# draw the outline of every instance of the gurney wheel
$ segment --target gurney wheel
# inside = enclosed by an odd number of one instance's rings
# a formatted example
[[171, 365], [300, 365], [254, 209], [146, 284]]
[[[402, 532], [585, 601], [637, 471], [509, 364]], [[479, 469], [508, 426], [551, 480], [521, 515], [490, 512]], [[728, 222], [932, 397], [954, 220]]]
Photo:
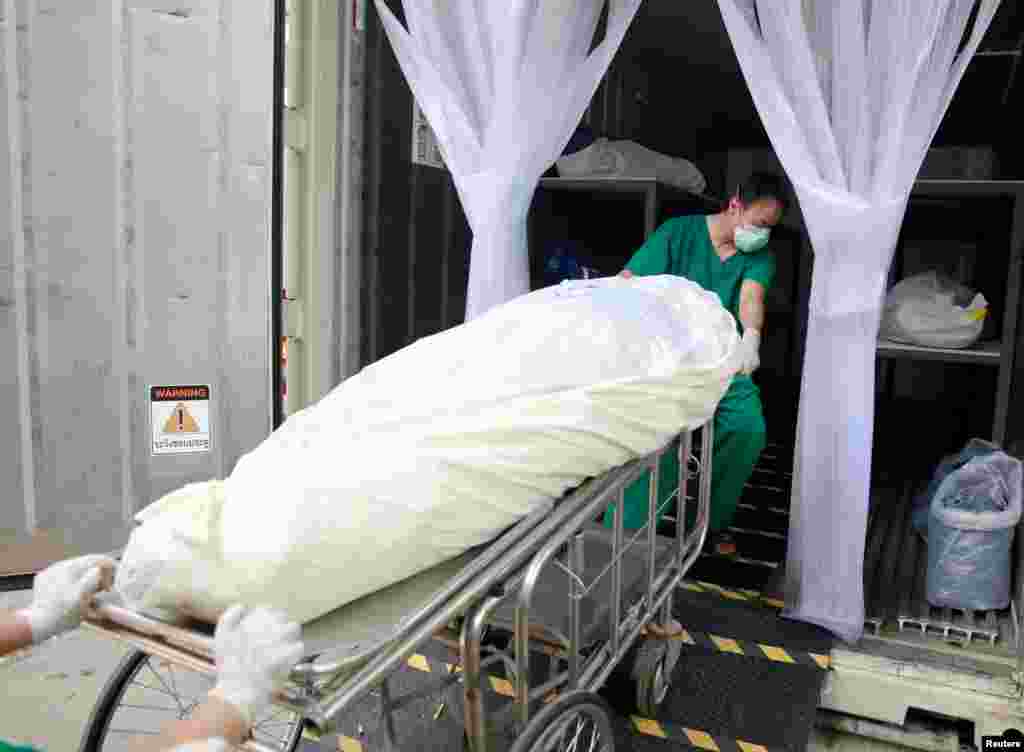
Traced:
[[[673, 673], [681, 653], [681, 642], [673, 639], [648, 639], [641, 644], [631, 673], [636, 681], [636, 698], [637, 710], [643, 717], [654, 718], [657, 714], [658, 708], [664, 700], [670, 687]], [[673, 620], [663, 628], [670, 634], [676, 633], [681, 629], [681, 625]]]
[[546, 706], [535, 715], [513, 745], [510, 752], [568, 752], [572, 750], [592, 750], [596, 752], [615, 752], [615, 734], [611, 719], [611, 712], [606, 702], [596, 694], [584, 692], [573, 692]]
[[[132, 651], [126, 655], [107, 683], [88, 721], [79, 752], [110, 752], [123, 749], [133, 736], [149, 736], [162, 730], [168, 722], [187, 716], [213, 686], [213, 678], [174, 666], [159, 658], [140, 651]], [[294, 752], [300, 743], [303, 728], [302, 719], [289, 711], [274, 707], [256, 722], [253, 735], [256, 740], [282, 752]]]

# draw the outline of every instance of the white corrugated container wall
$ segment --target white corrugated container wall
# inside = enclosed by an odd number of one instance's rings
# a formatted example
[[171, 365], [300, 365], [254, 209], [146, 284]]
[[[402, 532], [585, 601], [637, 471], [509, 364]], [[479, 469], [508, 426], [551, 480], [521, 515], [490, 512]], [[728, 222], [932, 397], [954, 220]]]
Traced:
[[[0, 301], [0, 529], [59, 529], [77, 549], [108, 550], [123, 544], [133, 513], [183, 482], [224, 475], [271, 430], [269, 273], [271, 246], [273, 55], [273, 1], [257, 0], [0, 0], [0, 145]], [[148, 385], [210, 384], [212, 451], [195, 455], [151, 456]]]

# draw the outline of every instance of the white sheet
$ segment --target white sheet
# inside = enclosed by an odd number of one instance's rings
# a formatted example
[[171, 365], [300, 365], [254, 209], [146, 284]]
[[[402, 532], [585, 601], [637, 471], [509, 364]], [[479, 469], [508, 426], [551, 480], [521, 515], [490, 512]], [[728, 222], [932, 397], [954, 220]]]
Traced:
[[717, 0], [752, 95], [774, 147], [797, 192], [815, 254], [802, 379], [786, 573], [786, 615], [826, 627], [850, 642], [860, 638], [864, 624], [863, 565], [870, 481], [876, 345], [887, 276], [912, 185], [944, 113], [999, 4], [997, 0], [817, 0]]
[[663, 446], [678, 432], [709, 420], [734, 374], [738, 339], [735, 322], [716, 297], [685, 279], [663, 276], [575, 281], [526, 295], [469, 323], [418, 342], [370, 366], [332, 391], [320, 403], [294, 416], [254, 451], [243, 457], [227, 481], [197, 484], [170, 495], [137, 515], [142, 524], [132, 536], [118, 572], [116, 588], [137, 607], [181, 609], [210, 618], [234, 601], [274, 606], [303, 622], [486, 542], [536, 508], [590, 477]]
[[707, 186], [704, 176], [694, 164], [684, 159], [672, 157], [649, 149], [638, 143], [626, 140], [615, 141], [599, 138], [591, 145], [577, 152], [562, 157], [556, 162], [560, 177], [642, 178], [655, 179], [695, 194], [702, 194]]
[[[412, 91], [436, 135], [446, 165], [450, 171], [473, 234], [465, 319], [469, 319], [529, 291], [529, 266], [525, 219], [539, 178], [562, 153], [622, 41], [642, 0], [503, 0], [494, 3], [477, 0], [403, 0], [407, 30], [381, 0], [375, 0], [382, 23]], [[608, 5], [604, 36], [594, 45], [601, 12]]]

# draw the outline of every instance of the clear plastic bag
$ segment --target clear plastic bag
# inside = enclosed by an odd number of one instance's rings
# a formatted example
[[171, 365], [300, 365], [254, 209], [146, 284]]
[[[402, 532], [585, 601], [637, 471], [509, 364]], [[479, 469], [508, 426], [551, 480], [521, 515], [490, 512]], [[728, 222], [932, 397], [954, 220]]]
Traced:
[[934, 271], [908, 277], [894, 286], [887, 296], [883, 312], [880, 335], [883, 339], [922, 346], [961, 349], [973, 345], [981, 335], [988, 305], [984, 296]]
[[1005, 609], [1009, 604], [1011, 579], [1011, 554], [1014, 532], [1021, 515], [1022, 477], [1021, 462], [1000, 451], [976, 457], [946, 476], [938, 488], [929, 508], [927, 598], [933, 606], [971, 610]]
[[944, 480], [951, 474], [975, 458], [983, 456], [1000, 451], [998, 446], [990, 442], [976, 438], [970, 440], [962, 451], [943, 458], [935, 470], [926, 489], [915, 497], [913, 503], [912, 523], [914, 528], [922, 537], [927, 538], [931, 503]]

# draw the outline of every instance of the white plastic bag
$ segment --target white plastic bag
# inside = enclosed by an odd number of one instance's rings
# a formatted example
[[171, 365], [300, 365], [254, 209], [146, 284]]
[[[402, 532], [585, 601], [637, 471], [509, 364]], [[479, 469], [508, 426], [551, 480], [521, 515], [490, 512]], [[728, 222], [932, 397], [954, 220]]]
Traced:
[[566, 154], [559, 158], [556, 163], [559, 176], [567, 178], [602, 177], [612, 177], [622, 174], [625, 168], [624, 158], [612, 149], [609, 141], [605, 138], [598, 138], [590, 145], [580, 150], [570, 154]]
[[973, 345], [981, 335], [987, 310], [987, 302], [981, 293], [973, 295], [960, 285], [931, 271], [907, 278], [894, 286], [887, 296], [883, 313], [880, 336], [891, 341], [934, 347], [961, 349]]
[[706, 180], [697, 167], [687, 160], [660, 154], [632, 141], [611, 141], [601, 137], [589, 146], [573, 154], [564, 155], [557, 162], [558, 174], [563, 177], [626, 177], [655, 179], [693, 193], [702, 194], [706, 187]]
[[488, 541], [527, 514], [590, 477], [664, 446], [679, 431], [708, 421], [735, 373], [738, 338], [734, 321], [715, 295], [678, 276], [576, 280], [525, 295], [468, 323], [420, 341], [368, 367], [333, 390], [320, 403], [297, 414], [240, 462], [226, 481], [195, 484], [170, 495], [143, 511], [119, 568], [116, 588], [136, 607], [176, 609], [210, 620], [234, 601], [277, 607], [302, 623]]

